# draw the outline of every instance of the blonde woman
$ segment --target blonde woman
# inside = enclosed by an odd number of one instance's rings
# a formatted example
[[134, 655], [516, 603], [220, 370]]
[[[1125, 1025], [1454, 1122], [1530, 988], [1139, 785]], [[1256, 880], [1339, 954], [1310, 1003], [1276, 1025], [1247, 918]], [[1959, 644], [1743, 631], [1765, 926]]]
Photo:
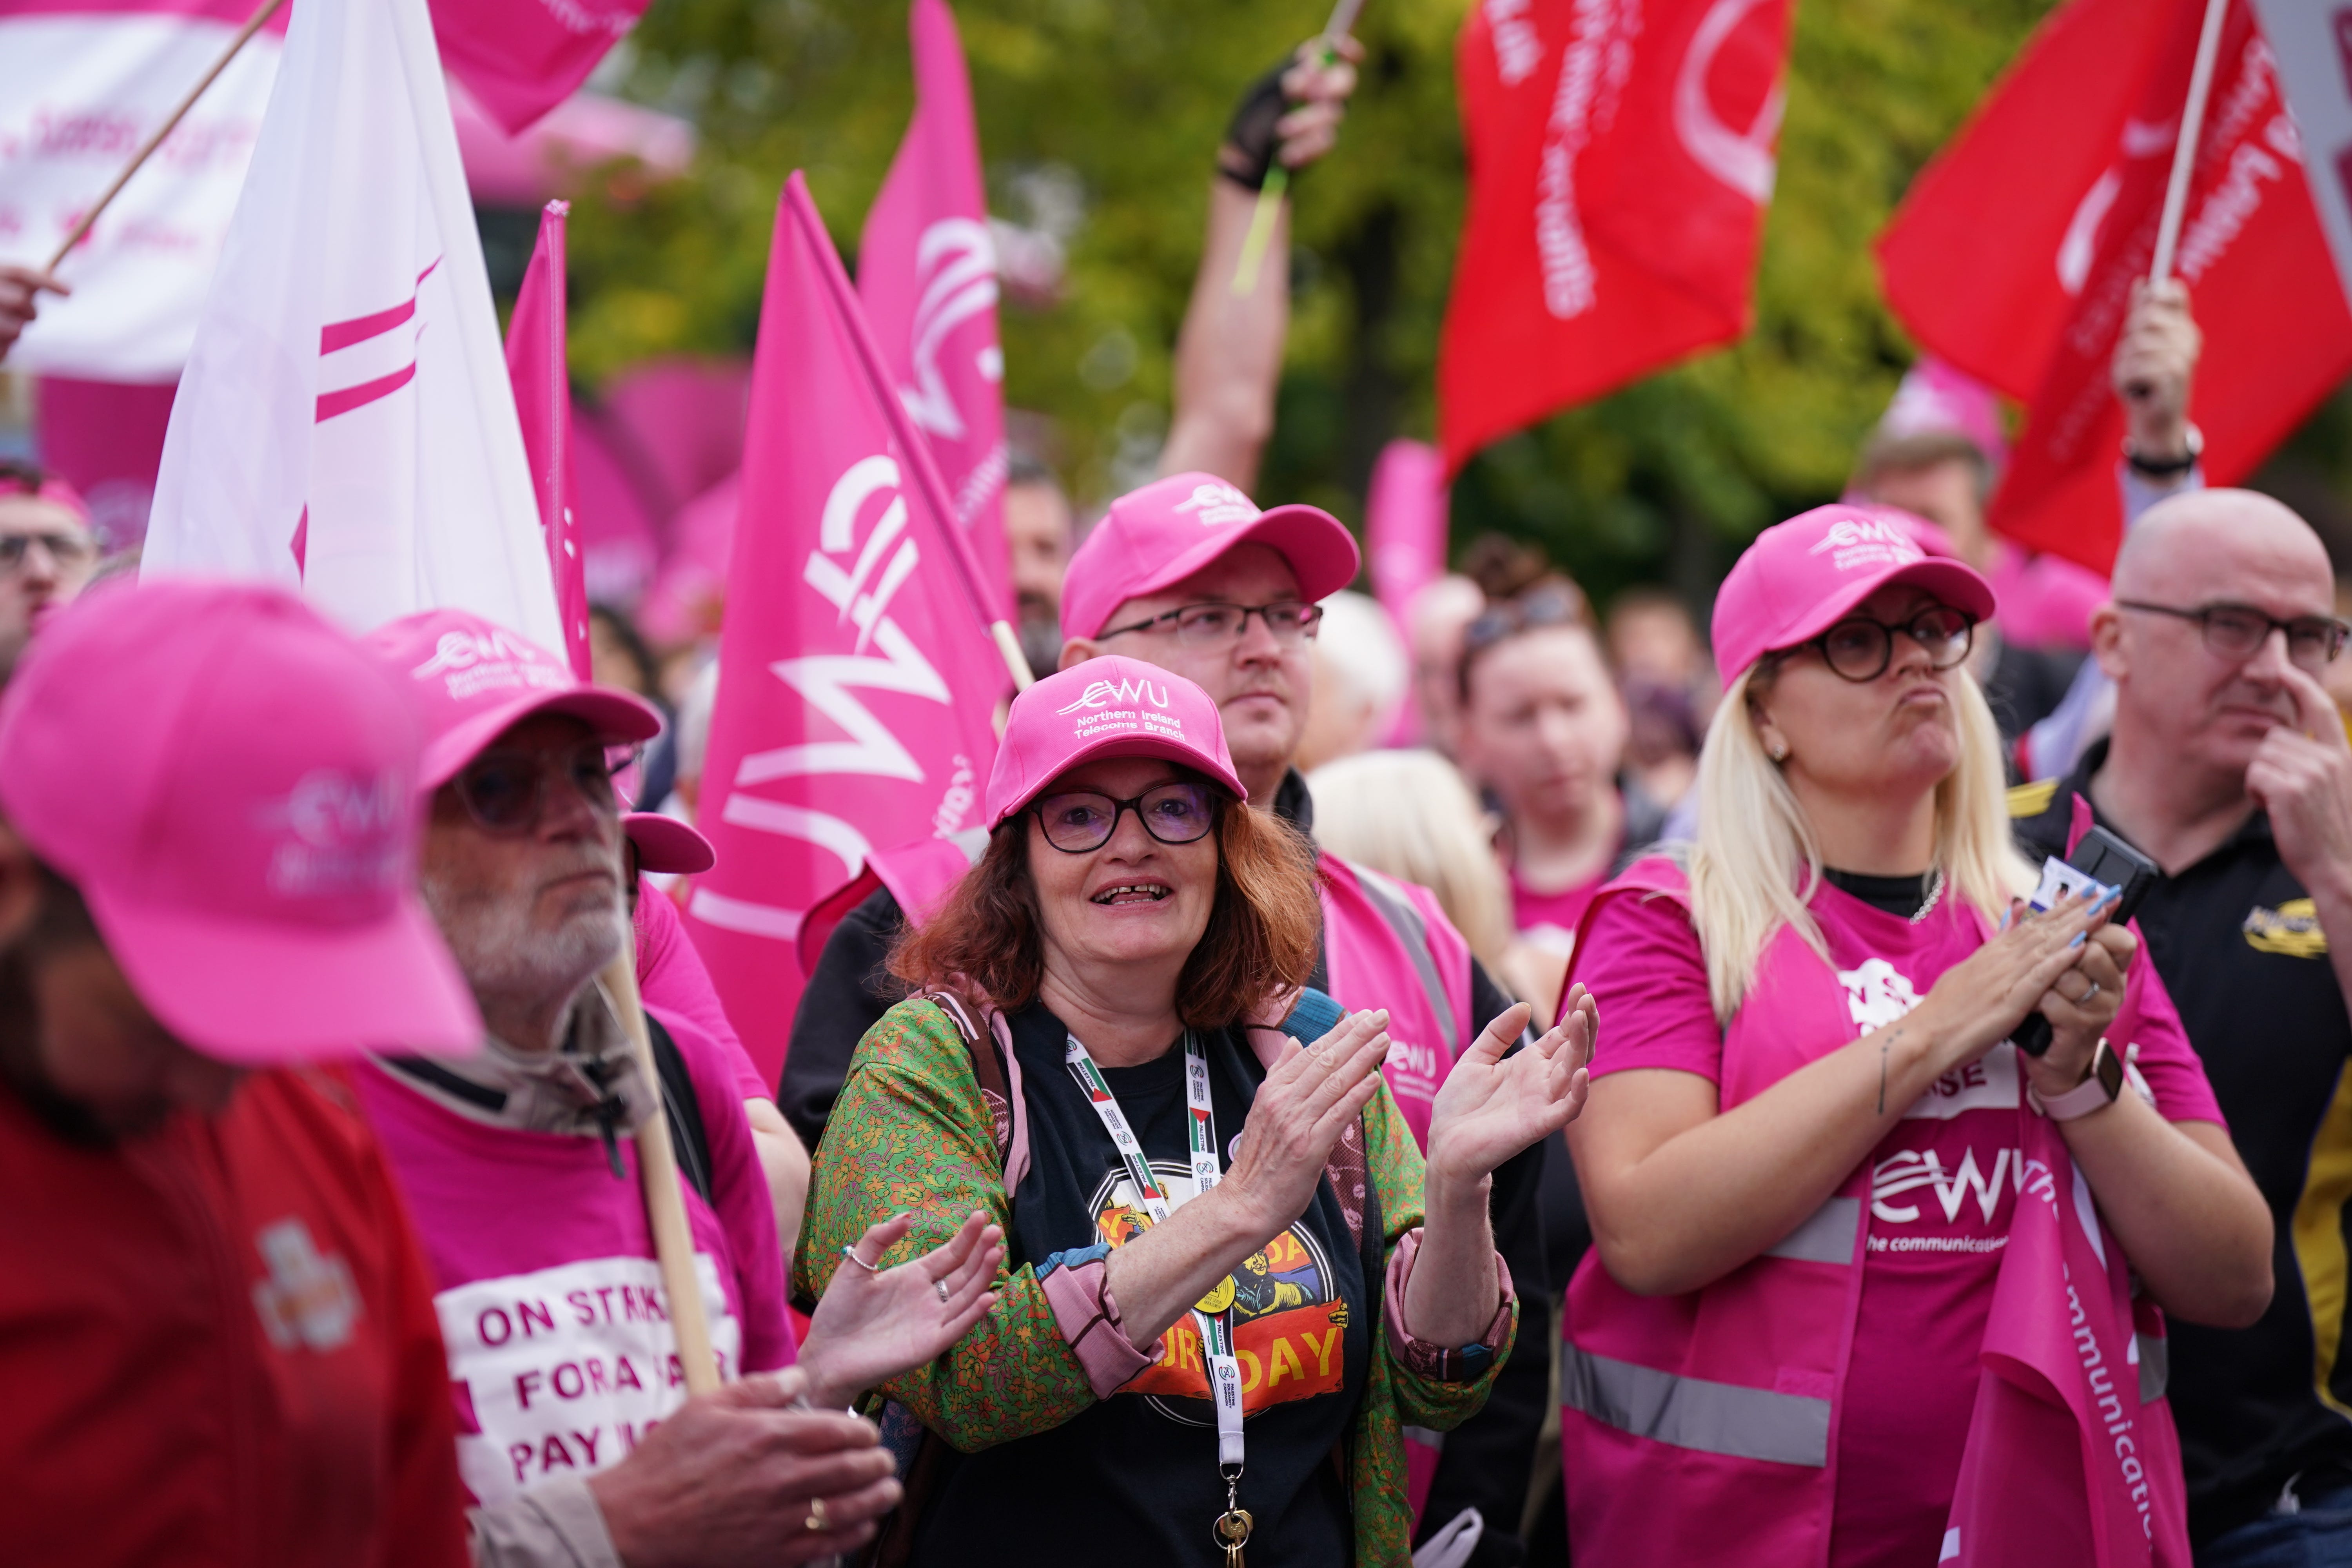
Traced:
[[[1827, 506], [1765, 531], [1727, 575], [1714, 612], [1715, 650], [1729, 683], [1700, 759], [1700, 839], [1685, 863], [1645, 859], [1595, 899], [1570, 964], [1612, 1021], [1593, 1058], [1591, 1108], [1570, 1137], [1597, 1241], [1570, 1287], [1562, 1358], [1563, 1447], [1573, 1557], [1583, 1562], [1717, 1563], [1735, 1539], [1741, 1561], [1852, 1567], [1985, 1562], [2123, 1564], [2188, 1562], [2178, 1450], [2163, 1391], [2163, 1312], [2223, 1327], [2251, 1324], [2270, 1297], [2271, 1224], [2160, 984], [2104, 900], [2058, 899], [2045, 913], [2016, 901], [2037, 879], [2010, 841], [1994, 722], [1963, 662], [1994, 595], [1965, 564], [1925, 556], [1901, 530], [1856, 509]], [[2035, 1011], [2055, 1027], [2045, 1056], [2023, 1057], [2008, 1037]]]
[[1494, 824], [1457, 768], [1442, 755], [1422, 748], [1367, 752], [1322, 764], [1307, 778], [1315, 803], [1314, 837], [1327, 850], [1430, 890], [1479, 961], [1541, 1018], [1556, 1016], [1564, 984], [1566, 960], [1514, 937], [1507, 882], [1493, 848]]

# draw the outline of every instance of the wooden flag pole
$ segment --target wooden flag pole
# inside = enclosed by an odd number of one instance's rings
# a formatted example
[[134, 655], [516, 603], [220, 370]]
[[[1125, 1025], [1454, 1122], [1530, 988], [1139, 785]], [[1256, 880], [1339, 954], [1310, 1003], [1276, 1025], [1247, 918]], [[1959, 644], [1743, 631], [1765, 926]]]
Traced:
[[43, 269], [52, 276], [136, 173], [164, 141], [247, 43], [282, 5], [285, 0], [264, 0], [216, 59], [137, 151], [106, 190], [82, 216]]
[[[1279, 141], [1259, 192], [1229, 288], [1234, 297], [1244, 297], [1254, 292], [1289, 181], [1289, 170], [1279, 162]], [[1346, 37], [1353, 27], [1364, 0], [1338, 0], [1321, 35], [1320, 61], [1327, 66], [1336, 57], [1338, 41]]]
[[689, 1395], [716, 1392], [721, 1383], [704, 1307], [692, 1238], [667, 1116], [662, 1108], [663, 1087], [638, 994], [633, 932], [600, 977], [655, 1100], [655, 1109], [635, 1135], [645, 1201], [680, 1361]]
[[2173, 157], [2150, 275], [2151, 282], [2161, 282], [2171, 277], [2191, 181], [2202, 139], [2202, 126], [2217, 59], [2221, 28], [2230, 0], [2207, 0], [2196, 56]]

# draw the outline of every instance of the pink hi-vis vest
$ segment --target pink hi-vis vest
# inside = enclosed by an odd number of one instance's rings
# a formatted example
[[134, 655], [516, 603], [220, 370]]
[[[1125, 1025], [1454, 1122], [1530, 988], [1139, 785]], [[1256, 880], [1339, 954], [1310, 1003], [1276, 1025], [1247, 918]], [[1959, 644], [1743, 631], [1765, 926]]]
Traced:
[[[1425, 1147], [1432, 1101], [1453, 1062], [1487, 1021], [1470, 1018], [1471, 952], [1426, 888], [1399, 881], [1326, 853], [1318, 860], [1328, 992], [1346, 1007], [1390, 1009], [1392, 1047], [1383, 1072], [1418, 1145]], [[947, 838], [927, 838], [871, 854], [856, 878], [820, 901], [803, 921], [797, 947], [804, 973], [813, 973], [824, 942], [842, 919], [878, 888], [887, 888], [911, 923], [919, 924], [939, 908], [950, 890], [986, 849], [986, 831], [973, 828]]]
[[[1569, 1288], [1561, 1350], [1562, 1450], [1572, 1556], [1580, 1561], [1712, 1567], [1736, 1542], [1739, 1560], [1800, 1567], [1828, 1563], [1835, 1491], [1840, 1398], [1860, 1303], [1870, 1215], [1867, 1159], [1812, 1215], [1770, 1250], [1696, 1293], [1638, 1298], [1609, 1277], [1597, 1248], [1585, 1258]], [[2160, 1311], [2130, 1300], [2128, 1269], [2056, 1127], [2020, 1098], [2018, 1142], [2027, 1173], [1993, 1290], [1978, 1394], [1939, 1562], [1962, 1565], [2095, 1563], [2100, 1568], [2189, 1568], [2184, 1493], [2177, 1436], [2163, 1394], [2166, 1352]], [[1859, 1035], [1835, 971], [1787, 927], [1769, 942], [1748, 995], [1725, 1032], [1720, 1098], [1727, 1111]], [[1597, 910], [1612, 896], [1664, 896], [1688, 912], [1687, 883], [1671, 862], [1651, 858], [1608, 885], [1580, 923], [1578, 952]], [[2138, 1012], [2128, 995], [2109, 1038], [2128, 1041]]]

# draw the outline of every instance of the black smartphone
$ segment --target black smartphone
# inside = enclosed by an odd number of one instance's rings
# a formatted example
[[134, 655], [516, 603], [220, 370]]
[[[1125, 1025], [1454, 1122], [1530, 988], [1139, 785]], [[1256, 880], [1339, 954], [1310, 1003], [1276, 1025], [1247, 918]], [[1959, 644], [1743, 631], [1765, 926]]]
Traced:
[[[2122, 889], [2110, 915], [2111, 924], [2129, 921], [2158, 876], [2158, 868], [2151, 859], [2104, 828], [2094, 826], [2084, 837], [2064, 862], [2105, 885]], [[2011, 1038], [2021, 1052], [2037, 1058], [2046, 1053], [2054, 1037], [2051, 1022], [2039, 1012], [2030, 1013]]]

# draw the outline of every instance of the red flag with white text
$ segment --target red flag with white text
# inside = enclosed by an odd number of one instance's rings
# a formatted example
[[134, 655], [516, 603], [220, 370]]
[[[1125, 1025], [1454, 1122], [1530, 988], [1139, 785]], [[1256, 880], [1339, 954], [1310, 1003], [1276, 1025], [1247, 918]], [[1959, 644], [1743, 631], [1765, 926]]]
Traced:
[[988, 222], [969, 83], [954, 21], [945, 0], [914, 0], [908, 22], [918, 100], [914, 117], [866, 221], [858, 249], [857, 290], [905, 407], [931, 446], [953, 508], [983, 573], [993, 613], [1009, 616], [1013, 608], [1002, 510], [1007, 459], [1003, 415], [1003, 362], [996, 321], [996, 258]]
[[[2019, 542], [2106, 572], [2122, 536], [2116, 473], [2126, 423], [2110, 384], [2110, 364], [2135, 280], [2148, 274], [2201, 17], [2203, 0], [2166, 0], [2152, 17], [2145, 0], [2074, 0], [2049, 19], [1961, 134], [1919, 177], [1877, 247], [1890, 305], [1924, 347], [2030, 406], [1990, 519]], [[2352, 369], [2352, 321], [2306, 185], [2296, 129], [2281, 95], [2273, 53], [2242, 0], [2233, 0], [2226, 17], [2175, 266], [2205, 335], [2189, 414], [2203, 433], [2205, 478], [2221, 485], [2242, 480]]]
[[1772, 181], [1791, 15], [1790, 0], [1483, 0], [1465, 24], [1455, 59], [1472, 188], [1440, 350], [1440, 441], [1452, 472], [1481, 447], [1574, 403], [1589, 401], [1700, 349], [1738, 338], [1750, 322], [1752, 278]]
[[837, 255], [797, 173], [780, 201], [755, 357], [718, 690], [697, 819], [719, 857], [688, 900], [688, 928], [754, 1063], [772, 1079], [782, 1062], [802, 984], [793, 941], [810, 905], [859, 870], [870, 850], [973, 826], [995, 746], [994, 710], [1011, 683], [980, 611], [975, 571], [948, 520], [944, 489], [922, 440], [900, 407]]
[[540, 233], [509, 321], [504, 350], [536, 494], [567, 658], [575, 677], [592, 679], [585, 565], [572, 503], [571, 403], [567, 362], [566, 232], [569, 203], [551, 200], [543, 210]]

